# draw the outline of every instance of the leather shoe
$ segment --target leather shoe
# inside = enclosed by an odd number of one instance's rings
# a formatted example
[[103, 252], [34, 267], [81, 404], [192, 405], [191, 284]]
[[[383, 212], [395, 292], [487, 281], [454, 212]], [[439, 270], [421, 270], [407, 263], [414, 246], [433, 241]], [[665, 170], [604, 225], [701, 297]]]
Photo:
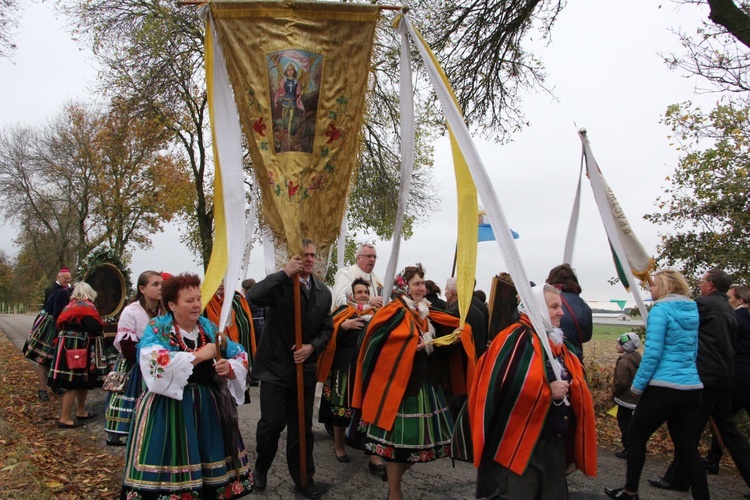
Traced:
[[632, 494], [628, 493], [624, 491], [624, 488], [605, 488], [604, 490], [606, 495], [610, 498], [620, 500], [638, 500], [639, 498], [638, 493]]
[[627, 452], [626, 450], [622, 450], [615, 453], [615, 457], [623, 459], [627, 459]]
[[311, 499], [317, 499], [321, 498], [321, 493], [319, 489], [313, 484], [308, 484], [307, 486], [303, 486], [299, 484], [295, 485], [295, 490], [300, 493], [306, 498]]
[[254, 483], [253, 489], [261, 492], [265, 490], [267, 485], [267, 472], [261, 472], [255, 468], [252, 472]]
[[341, 455], [336, 454], [334, 449], [334, 454], [335, 454], [338, 461], [342, 463], [350, 463], [351, 461], [350, 457], [345, 453], [346, 454], [339, 456]]
[[382, 474], [385, 473], [386, 468], [385, 464], [376, 464], [370, 461], [369, 463], [368, 461], [368, 468], [370, 473], [374, 475]]
[[683, 487], [675, 485], [666, 481], [662, 478], [658, 479], [649, 479], [648, 482], [651, 486], [661, 489], [668, 490], [683, 492], [687, 492], [689, 489], [689, 487]]
[[117, 437], [108, 437], [106, 440], [106, 445], [109, 446], [126, 446], [126, 442], [121, 439], [123, 438]]

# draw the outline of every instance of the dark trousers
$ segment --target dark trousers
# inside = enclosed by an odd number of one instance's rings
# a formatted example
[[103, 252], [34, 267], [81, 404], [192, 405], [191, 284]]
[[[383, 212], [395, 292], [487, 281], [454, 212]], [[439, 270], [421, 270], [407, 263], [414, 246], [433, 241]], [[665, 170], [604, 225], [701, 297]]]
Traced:
[[617, 420], [618, 426], [621, 432], [621, 440], [624, 450], [627, 452], [628, 448], [629, 435], [628, 430], [633, 414], [633, 410], [621, 405], [618, 405], [617, 412]]
[[[277, 452], [280, 433], [287, 427], [287, 435], [286, 458], [289, 472], [295, 484], [301, 484], [300, 469], [300, 448], [296, 386], [289, 388], [277, 385], [261, 382], [260, 389], [260, 403], [261, 415], [257, 425], [256, 440], [256, 450], [257, 456], [254, 469], [264, 472], [269, 470]], [[306, 455], [306, 467], [308, 484], [313, 484], [313, 478], [315, 471], [313, 459], [313, 450], [314, 440], [312, 430], [312, 421], [315, 386], [305, 388], [304, 395]]]
[[648, 386], [642, 395], [632, 417], [629, 429], [629, 441], [625, 490], [637, 492], [646, 454], [646, 444], [653, 433], [666, 421], [675, 449], [675, 453], [685, 465], [691, 482], [693, 498], [700, 499], [710, 499], [704, 466], [697, 449], [697, 440], [693, 439], [697, 432], [702, 390], [685, 391], [653, 386]]
[[[698, 428], [693, 436], [696, 447], [710, 415], [722, 440], [744, 480], [750, 487], [750, 444], [737, 428], [732, 408], [731, 387], [708, 387], [704, 387], [703, 402], [700, 409]], [[684, 465], [679, 457], [675, 456], [665, 475], [664, 480], [674, 485], [683, 486], [687, 485], [692, 472]]]
[[[750, 383], [740, 383], [736, 382], [732, 389], [732, 411], [736, 419], [737, 413], [744, 409], [750, 416]], [[716, 436], [715, 432], [712, 432], [712, 441], [711, 448], [706, 457], [706, 462], [718, 464], [723, 456], [723, 448]]]

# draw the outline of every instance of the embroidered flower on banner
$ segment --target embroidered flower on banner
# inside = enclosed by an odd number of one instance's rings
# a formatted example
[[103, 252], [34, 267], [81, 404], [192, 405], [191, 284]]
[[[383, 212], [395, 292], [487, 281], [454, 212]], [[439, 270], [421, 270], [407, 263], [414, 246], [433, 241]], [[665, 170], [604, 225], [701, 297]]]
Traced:
[[265, 137], [265, 131], [267, 128], [266, 124], [263, 123], [263, 117], [260, 117], [252, 126], [256, 133], [258, 133], [261, 137]]
[[334, 124], [329, 124], [329, 128], [324, 134], [329, 138], [326, 143], [329, 144], [341, 138], [342, 134], [341, 130], [337, 128]]

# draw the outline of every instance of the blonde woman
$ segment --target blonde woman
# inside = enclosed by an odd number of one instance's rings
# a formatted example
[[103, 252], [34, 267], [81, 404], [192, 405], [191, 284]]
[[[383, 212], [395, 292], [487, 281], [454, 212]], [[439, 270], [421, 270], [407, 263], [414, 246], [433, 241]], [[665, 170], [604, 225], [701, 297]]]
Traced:
[[644, 354], [630, 391], [641, 396], [629, 426], [630, 440], [628, 448], [626, 480], [624, 488], [605, 488], [605, 493], [612, 499], [637, 499], [639, 481], [645, 461], [646, 445], [651, 435], [666, 421], [675, 449], [675, 453], [689, 470], [693, 498], [700, 499], [709, 498], [709, 494], [705, 471], [693, 436], [698, 435], [699, 417], [703, 386], [696, 367], [699, 320], [697, 304], [689, 298], [690, 288], [683, 276], [677, 271], [668, 269], [656, 273], [651, 288], [651, 293], [654, 305], [648, 316]]

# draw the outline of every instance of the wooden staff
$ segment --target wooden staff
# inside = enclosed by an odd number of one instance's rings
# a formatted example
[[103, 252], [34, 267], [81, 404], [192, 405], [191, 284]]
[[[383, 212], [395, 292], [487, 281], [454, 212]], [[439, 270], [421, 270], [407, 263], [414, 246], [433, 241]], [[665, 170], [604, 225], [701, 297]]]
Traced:
[[[300, 483], [303, 488], [307, 486], [306, 457], [306, 437], [304, 393], [304, 378], [303, 363], [296, 363], [297, 396], [298, 416], [299, 437], [300, 449]], [[300, 290], [300, 283], [298, 273], [292, 277], [293, 283], [293, 295], [294, 309], [295, 331], [295, 351], [299, 351], [302, 347], [301, 297]]]
[[216, 351], [215, 360], [218, 361], [222, 359], [221, 352], [223, 338], [221, 333], [217, 333], [216, 338], [215, 344], [216, 346]]

